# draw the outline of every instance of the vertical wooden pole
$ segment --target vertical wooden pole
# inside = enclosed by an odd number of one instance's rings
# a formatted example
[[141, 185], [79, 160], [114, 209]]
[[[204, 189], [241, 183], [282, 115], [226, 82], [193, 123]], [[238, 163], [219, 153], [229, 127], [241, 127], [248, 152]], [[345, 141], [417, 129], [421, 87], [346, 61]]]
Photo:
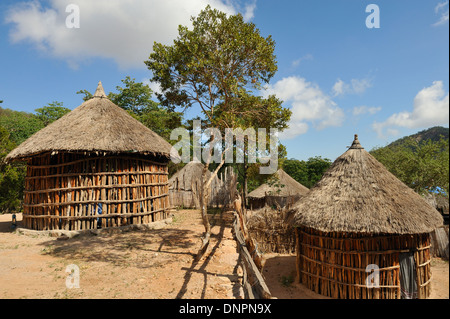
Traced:
[[414, 254], [415, 263], [416, 267], [416, 273], [417, 291], [418, 299], [422, 299], [422, 293], [420, 275], [419, 258], [419, 253], [417, 250]]

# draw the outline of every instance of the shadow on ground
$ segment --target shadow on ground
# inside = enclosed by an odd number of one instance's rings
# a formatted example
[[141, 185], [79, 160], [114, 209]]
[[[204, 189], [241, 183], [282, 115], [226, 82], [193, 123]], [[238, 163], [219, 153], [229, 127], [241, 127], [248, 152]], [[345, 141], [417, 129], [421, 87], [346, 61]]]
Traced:
[[189, 249], [196, 247], [195, 232], [189, 230], [179, 229], [156, 229], [158, 230], [138, 231], [133, 231], [110, 235], [91, 235], [81, 236], [63, 240], [51, 240], [42, 243], [44, 254], [62, 258], [81, 260], [87, 262], [97, 261], [98, 262], [107, 262], [117, 266], [134, 266], [140, 268], [152, 267], [165, 264], [179, 255], [188, 255], [193, 256]]

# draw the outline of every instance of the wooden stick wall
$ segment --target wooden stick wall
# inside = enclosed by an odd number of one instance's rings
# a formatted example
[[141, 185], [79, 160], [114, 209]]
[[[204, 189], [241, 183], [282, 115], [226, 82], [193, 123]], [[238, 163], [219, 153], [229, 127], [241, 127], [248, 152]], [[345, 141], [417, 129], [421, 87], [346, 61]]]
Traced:
[[48, 153], [38, 157], [34, 157], [28, 161], [27, 174], [25, 181], [23, 223], [24, 227], [37, 230], [46, 230], [59, 229], [72, 230], [95, 229], [99, 227], [112, 227], [133, 224], [149, 223], [167, 218], [169, 209], [168, 182], [168, 169], [166, 164], [153, 161], [140, 157], [132, 156], [88, 156], [80, 154], [60, 153], [52, 156]]
[[[298, 281], [316, 293], [334, 298], [349, 299], [397, 299], [401, 297], [400, 275], [399, 254], [403, 252], [414, 252], [415, 266], [417, 276], [418, 298], [425, 298], [429, 296], [431, 291], [430, 285], [431, 277], [430, 234], [407, 235], [365, 236], [349, 233], [325, 233], [315, 230], [302, 227], [296, 228], [297, 248], [297, 265]], [[378, 288], [367, 288], [366, 279], [369, 275], [365, 268], [371, 264], [376, 264], [379, 269], [379, 283]]]

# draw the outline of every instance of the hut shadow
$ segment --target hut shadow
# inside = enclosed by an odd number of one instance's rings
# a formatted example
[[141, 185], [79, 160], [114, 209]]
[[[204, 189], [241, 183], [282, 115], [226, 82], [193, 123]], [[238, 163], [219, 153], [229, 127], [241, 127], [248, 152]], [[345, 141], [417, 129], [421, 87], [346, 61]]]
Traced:
[[158, 230], [138, 231], [132, 231], [125, 233], [109, 235], [93, 235], [81, 236], [63, 240], [52, 240], [41, 243], [43, 247], [43, 254], [61, 258], [79, 260], [87, 262], [106, 262], [121, 267], [127, 267], [131, 266], [140, 268], [161, 267], [168, 263], [177, 259], [182, 255], [194, 256], [189, 250], [194, 247], [196, 243], [192, 239], [195, 232], [183, 229], [156, 229]]
[[315, 293], [301, 284], [297, 282], [296, 261], [296, 256], [293, 254], [269, 254], [265, 258], [265, 262], [262, 270], [262, 274], [269, 289], [273, 297], [280, 299], [331, 299]]

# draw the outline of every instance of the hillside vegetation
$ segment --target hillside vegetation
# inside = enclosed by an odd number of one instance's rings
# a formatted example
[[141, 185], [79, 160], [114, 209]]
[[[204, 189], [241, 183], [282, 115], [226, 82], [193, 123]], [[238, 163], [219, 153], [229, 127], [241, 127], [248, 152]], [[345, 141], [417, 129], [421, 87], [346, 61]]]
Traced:
[[449, 128], [439, 127], [433, 127], [412, 135], [401, 138], [384, 147], [375, 148], [369, 152], [388, 169], [392, 173], [410, 187], [420, 194], [431, 192], [440, 193], [448, 197], [449, 179]]

